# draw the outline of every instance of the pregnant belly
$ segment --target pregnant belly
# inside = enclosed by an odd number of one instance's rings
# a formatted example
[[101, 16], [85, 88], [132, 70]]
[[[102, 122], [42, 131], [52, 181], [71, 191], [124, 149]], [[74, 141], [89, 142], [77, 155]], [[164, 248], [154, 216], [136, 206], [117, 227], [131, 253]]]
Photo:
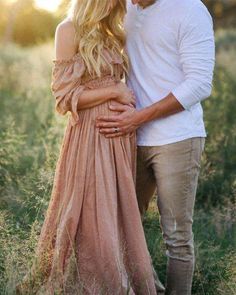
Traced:
[[85, 120], [89, 122], [93, 122], [94, 123], [98, 116], [111, 116], [118, 115], [121, 113], [119, 112], [110, 110], [109, 107], [110, 105], [117, 106], [121, 106], [122, 104], [118, 102], [113, 100], [110, 100], [98, 105], [97, 106], [82, 110], [78, 112], [80, 119], [81, 120]]

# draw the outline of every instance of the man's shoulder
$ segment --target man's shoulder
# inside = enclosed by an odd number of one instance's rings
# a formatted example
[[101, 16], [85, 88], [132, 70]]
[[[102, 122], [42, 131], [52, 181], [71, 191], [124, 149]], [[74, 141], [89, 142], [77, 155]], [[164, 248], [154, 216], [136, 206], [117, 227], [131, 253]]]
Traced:
[[172, 4], [176, 6], [177, 8], [177, 6], [182, 9], [191, 9], [193, 7], [198, 7], [196, 6], [205, 7], [204, 3], [200, 0], [172, 0]]
[[185, 19], [189, 17], [193, 16], [197, 17], [197, 15], [206, 15], [209, 17], [210, 15], [208, 10], [204, 3], [200, 0], [172, 0], [171, 3], [171, 4], [174, 9], [175, 6], [174, 12], [180, 21], [181, 22]]

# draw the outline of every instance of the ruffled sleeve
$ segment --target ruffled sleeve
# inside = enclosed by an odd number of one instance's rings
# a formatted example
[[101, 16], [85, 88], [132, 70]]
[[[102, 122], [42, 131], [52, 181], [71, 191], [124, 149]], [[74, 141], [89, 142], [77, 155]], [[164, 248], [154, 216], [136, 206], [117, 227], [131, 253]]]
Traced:
[[71, 112], [71, 125], [73, 126], [79, 123], [78, 104], [80, 95], [83, 93], [84, 87], [81, 83], [81, 79], [85, 71], [85, 66], [83, 61], [80, 55], [76, 54], [74, 57], [68, 60], [54, 60], [53, 62], [54, 64], [52, 72], [52, 76], [51, 89], [54, 96], [56, 100], [56, 105], [55, 107], [57, 112], [63, 115], [65, 115], [68, 111]]

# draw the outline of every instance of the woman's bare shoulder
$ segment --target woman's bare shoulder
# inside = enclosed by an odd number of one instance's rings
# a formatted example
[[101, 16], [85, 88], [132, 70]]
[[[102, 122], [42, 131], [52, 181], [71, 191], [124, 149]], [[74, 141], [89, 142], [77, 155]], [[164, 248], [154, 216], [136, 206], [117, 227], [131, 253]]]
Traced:
[[55, 38], [55, 43], [56, 59], [69, 59], [74, 56], [77, 50], [76, 48], [75, 39], [75, 29], [73, 23], [70, 19], [66, 19], [59, 23], [56, 29]]
[[75, 29], [72, 21], [68, 18], [65, 19], [57, 25], [56, 31], [56, 35], [61, 35], [63, 37], [67, 37], [68, 35], [73, 37], [75, 34]]

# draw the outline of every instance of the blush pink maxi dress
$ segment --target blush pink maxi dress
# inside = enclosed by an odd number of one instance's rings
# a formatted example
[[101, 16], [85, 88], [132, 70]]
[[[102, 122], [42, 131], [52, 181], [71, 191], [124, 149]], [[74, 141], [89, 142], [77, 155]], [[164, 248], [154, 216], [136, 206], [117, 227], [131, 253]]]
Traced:
[[55, 60], [52, 75], [52, 91], [56, 100], [56, 110], [63, 115], [70, 111], [70, 116], [64, 137], [56, 169], [52, 193], [37, 247], [37, 258], [43, 272], [43, 283], [37, 294], [84, 294], [97, 295], [102, 294], [113, 295], [133, 294], [152, 295], [156, 294], [150, 256], [147, 247], [135, 193], [136, 151], [136, 136], [135, 132], [126, 136], [107, 140], [95, 127], [95, 121], [98, 116], [113, 114], [109, 109], [109, 105], [116, 102], [109, 101], [91, 108], [77, 111], [81, 93], [86, 89], [95, 89], [112, 85], [120, 81], [123, 72], [121, 58], [104, 50], [104, 55], [115, 71], [112, 76], [109, 69], [104, 69], [102, 78], [93, 78], [89, 75], [81, 56], [77, 54], [70, 60]]

